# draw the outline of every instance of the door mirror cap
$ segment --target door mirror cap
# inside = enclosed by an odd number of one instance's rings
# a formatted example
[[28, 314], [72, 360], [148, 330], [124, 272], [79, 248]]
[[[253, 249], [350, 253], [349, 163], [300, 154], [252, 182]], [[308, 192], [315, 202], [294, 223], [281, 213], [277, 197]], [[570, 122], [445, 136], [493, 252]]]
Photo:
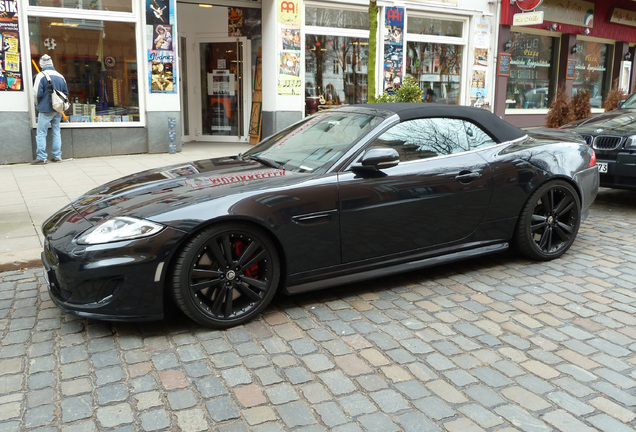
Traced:
[[398, 152], [395, 149], [387, 147], [374, 147], [367, 150], [363, 155], [359, 162], [352, 167], [354, 171], [358, 170], [363, 171], [378, 171], [396, 166], [398, 165], [400, 157]]

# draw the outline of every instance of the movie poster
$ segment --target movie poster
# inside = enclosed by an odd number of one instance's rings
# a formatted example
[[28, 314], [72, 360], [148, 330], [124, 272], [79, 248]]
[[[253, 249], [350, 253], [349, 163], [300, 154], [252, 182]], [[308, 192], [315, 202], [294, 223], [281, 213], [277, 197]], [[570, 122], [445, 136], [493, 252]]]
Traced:
[[228, 7], [228, 36], [246, 36], [247, 38], [252, 40], [261, 39], [261, 29], [262, 25], [261, 16], [261, 9], [233, 7]]
[[278, 95], [300, 95], [301, 85], [301, 78], [300, 73], [301, 69], [300, 16], [301, 0], [278, 0], [278, 32], [279, 36], [278, 41], [279, 62], [278, 81]]
[[398, 89], [402, 82], [402, 72], [404, 45], [403, 37], [404, 23], [404, 8], [394, 7], [387, 7], [385, 15], [384, 38], [384, 83], [383, 90], [394, 89]]
[[175, 23], [175, 0], [146, 0], [146, 39], [150, 47], [148, 51], [149, 85], [151, 93], [177, 93], [176, 51], [176, 43], [173, 39], [173, 31]]
[[18, 5], [17, 0], [5, 0], [0, 3], [2, 7], [0, 11], [0, 91], [20, 91], [24, 88], [23, 83], [21, 65], [21, 55], [19, 39], [18, 10]]

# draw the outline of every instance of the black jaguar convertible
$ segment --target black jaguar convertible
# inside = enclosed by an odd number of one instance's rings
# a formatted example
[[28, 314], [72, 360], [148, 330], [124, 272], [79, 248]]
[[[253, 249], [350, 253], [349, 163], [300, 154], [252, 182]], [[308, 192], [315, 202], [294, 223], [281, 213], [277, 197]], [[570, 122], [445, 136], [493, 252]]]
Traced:
[[373, 278], [512, 248], [532, 260], [551, 260], [564, 254], [575, 240], [581, 222], [596, 195], [600, 179], [593, 149], [574, 134], [556, 130], [532, 134], [512, 126], [484, 109], [430, 104], [366, 104], [321, 111], [266, 139], [243, 154], [154, 169], [119, 179], [91, 190], [44, 222], [45, 248], [42, 256], [52, 299], [64, 311], [88, 318], [125, 321], [161, 319], [166, 301], [174, 301], [183, 312], [198, 323], [213, 327], [228, 327], [250, 320], [264, 310], [276, 292], [296, 293]]

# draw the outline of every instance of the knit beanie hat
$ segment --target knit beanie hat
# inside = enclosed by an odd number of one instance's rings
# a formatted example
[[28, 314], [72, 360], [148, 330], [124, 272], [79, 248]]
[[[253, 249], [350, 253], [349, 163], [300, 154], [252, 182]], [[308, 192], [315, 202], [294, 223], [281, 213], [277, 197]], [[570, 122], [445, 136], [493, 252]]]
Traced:
[[44, 54], [40, 59], [39, 62], [40, 67], [43, 68], [46, 66], [53, 66], [53, 62], [51, 58], [48, 54]]

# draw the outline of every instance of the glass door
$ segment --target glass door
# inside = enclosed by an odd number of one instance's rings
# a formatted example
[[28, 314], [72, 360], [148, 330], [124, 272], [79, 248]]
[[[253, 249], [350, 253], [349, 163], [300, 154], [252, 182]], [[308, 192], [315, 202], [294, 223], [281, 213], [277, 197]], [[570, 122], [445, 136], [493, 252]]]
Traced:
[[246, 105], [244, 83], [246, 79], [244, 59], [245, 43], [244, 38], [234, 38], [215, 41], [201, 41], [199, 45], [201, 96], [200, 135], [197, 139], [216, 141], [222, 140], [233, 141], [243, 140], [247, 138], [245, 112]]

